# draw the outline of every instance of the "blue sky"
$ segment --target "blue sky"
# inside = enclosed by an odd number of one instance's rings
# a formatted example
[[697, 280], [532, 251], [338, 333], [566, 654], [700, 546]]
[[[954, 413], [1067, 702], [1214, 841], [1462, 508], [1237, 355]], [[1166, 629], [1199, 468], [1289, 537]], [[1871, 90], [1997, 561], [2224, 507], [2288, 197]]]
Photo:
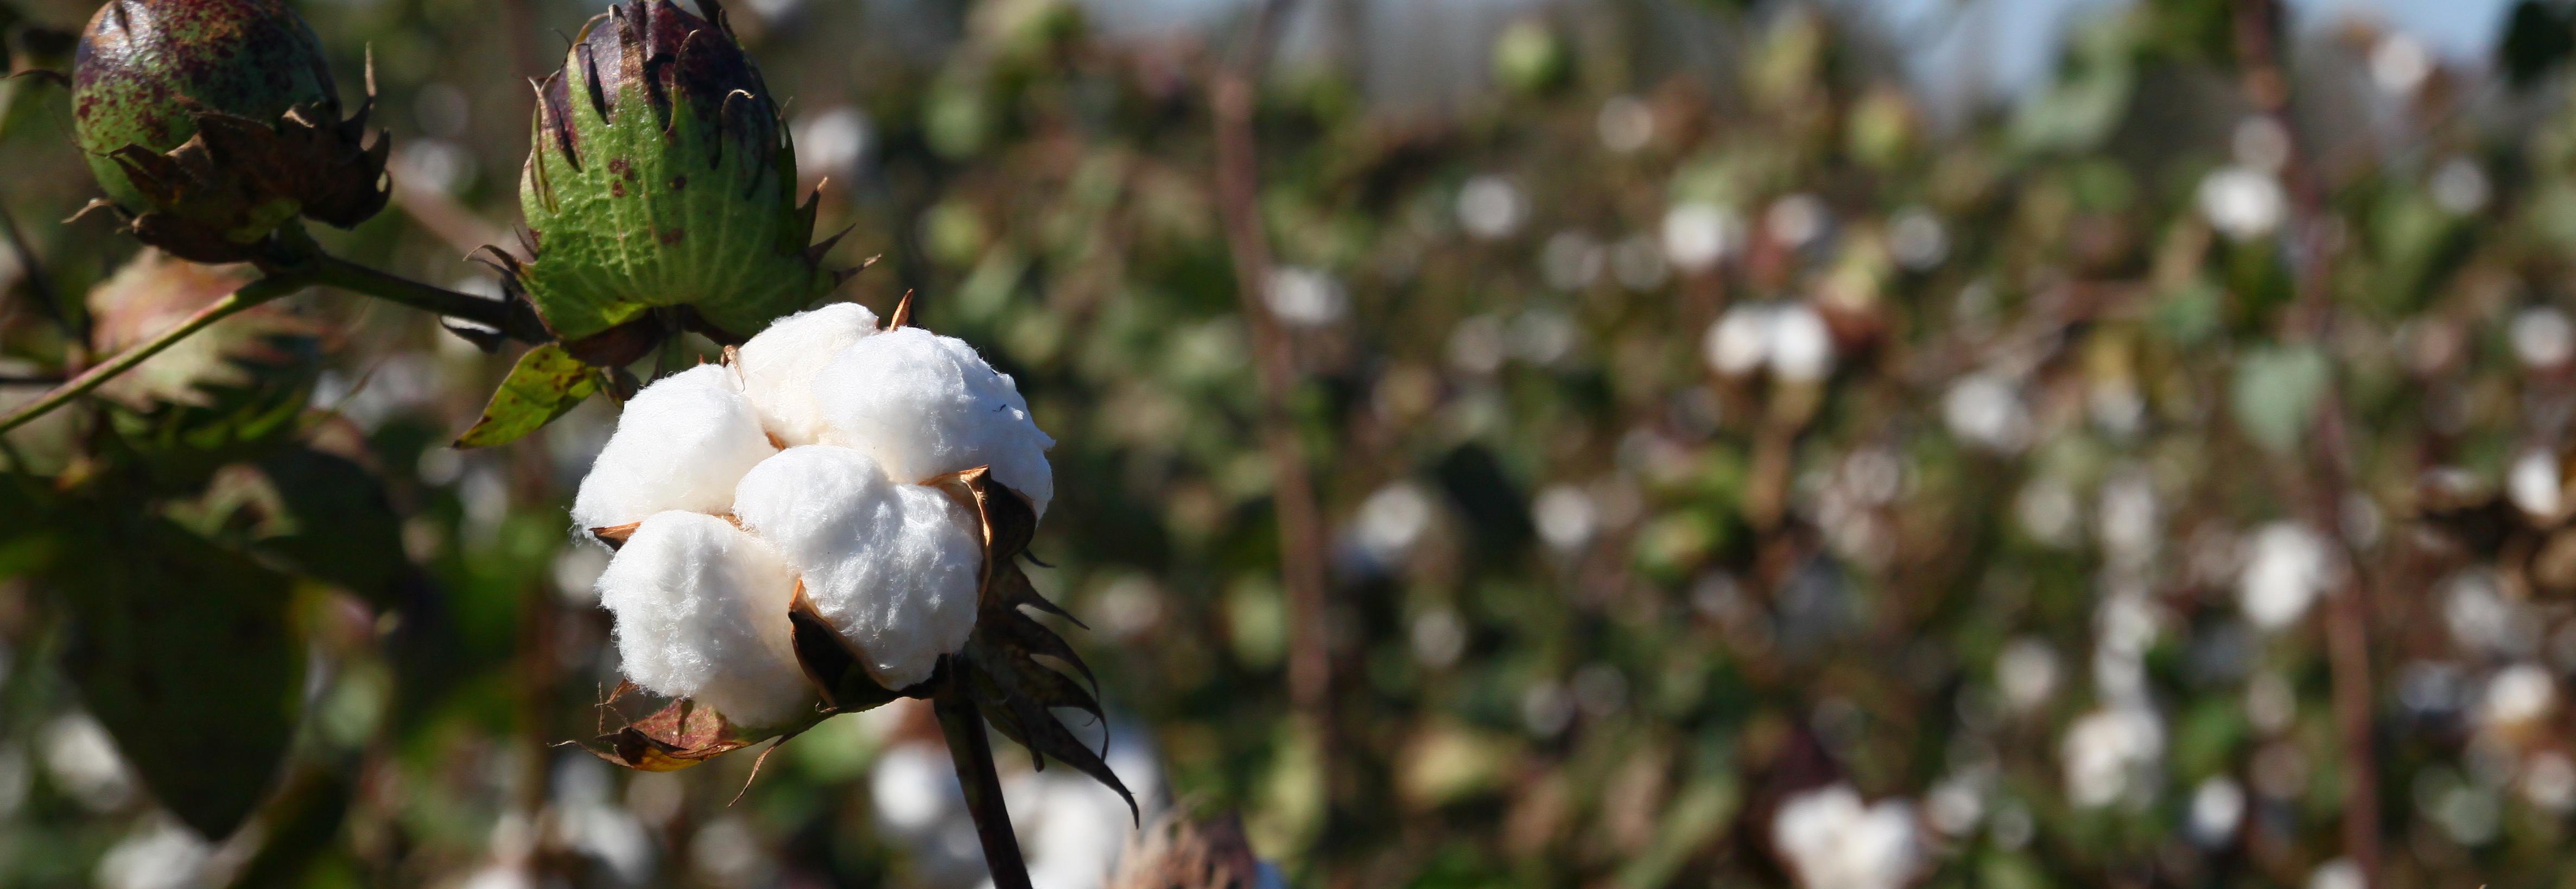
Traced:
[[[2070, 24], [2130, 0], [1818, 0], [1826, 4], [1873, 15], [1897, 34], [1922, 34], [1925, 41], [1909, 47], [1909, 65], [1925, 94], [1941, 105], [1962, 98], [1962, 88], [1981, 87], [1989, 95], [2018, 95], [2047, 74]], [[1421, 65], [1413, 75], [1431, 82], [1461, 81], [1462, 70], [1482, 68], [1486, 40], [1509, 18], [1551, 0], [1370, 0], [1376, 42]], [[2482, 63], [2498, 35], [2513, 0], [2288, 0], [2300, 28], [2316, 28], [2355, 17], [2374, 18], [2425, 43], [2437, 56], [2454, 63]], [[1202, 29], [1225, 22], [1246, 0], [1080, 0], [1097, 21], [1114, 31], [1143, 32]], [[1922, 27], [1948, 8], [1960, 7], [1955, 25], [1946, 31]], [[1433, 86], [1435, 94], [1451, 87]]]
[[[2067, 26], [2085, 15], [2121, 5], [2122, 0], [1967, 0], [1969, 6], [1947, 40], [1919, 48], [1914, 62], [1917, 75], [1937, 80], [1954, 80], [1957, 66], [1968, 62], [1969, 33], [1979, 30], [1982, 44], [1972, 60], [1984, 67], [1985, 81], [1995, 89], [2012, 93], [2034, 82], [2047, 71]], [[2373, 18], [2415, 37], [2447, 61], [2464, 62], [2482, 61], [2498, 36], [2512, 0], [2289, 0], [2298, 27], [2313, 28], [2356, 17]], [[1848, 5], [1869, 9], [1898, 30], [1923, 21], [1961, 0], [1841, 0]]]

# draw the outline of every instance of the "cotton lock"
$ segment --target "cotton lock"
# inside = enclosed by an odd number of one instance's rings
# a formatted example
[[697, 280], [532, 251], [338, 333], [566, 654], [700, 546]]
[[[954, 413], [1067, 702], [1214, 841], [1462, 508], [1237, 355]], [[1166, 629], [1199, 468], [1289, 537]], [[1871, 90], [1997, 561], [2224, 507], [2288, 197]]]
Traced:
[[816, 380], [812, 388], [824, 422], [823, 442], [854, 448], [872, 456], [897, 480], [918, 481], [978, 466], [990, 466], [995, 479], [1026, 497], [1041, 517], [1052, 497], [1052, 479], [1044, 453], [1055, 443], [1030, 421], [1027, 405], [1010, 376], [997, 372], [963, 341], [906, 327], [863, 339], [840, 353]]
[[888, 688], [904, 688], [929, 678], [939, 655], [962, 647], [973, 628], [983, 551], [977, 516], [947, 492], [927, 486], [891, 482], [878, 464], [859, 451], [829, 445], [792, 448], [761, 464], [741, 480], [735, 510], [746, 528], [777, 544], [803, 578], [814, 609], [860, 652], [872, 674]]
[[804, 683], [792, 651], [787, 613], [796, 577], [774, 548], [718, 517], [669, 510], [644, 521], [597, 581], [602, 604], [615, 615], [615, 637], [626, 674], [637, 684], [663, 695], [692, 698], [742, 725], [786, 724], [808, 708], [815, 695]]
[[571, 514], [579, 528], [600, 528], [627, 525], [664, 511], [676, 510], [711, 514], [729, 511], [737, 482], [757, 464], [775, 454], [751, 403], [737, 389], [737, 379], [729, 368], [705, 364], [654, 382], [628, 403], [616, 429], [579, 488]]
[[823, 437], [825, 425], [812, 386], [824, 367], [847, 348], [877, 331], [878, 319], [868, 308], [854, 303], [839, 303], [785, 317], [748, 341], [738, 351], [734, 364], [744, 391], [758, 412], [761, 425], [788, 446], [816, 444]]

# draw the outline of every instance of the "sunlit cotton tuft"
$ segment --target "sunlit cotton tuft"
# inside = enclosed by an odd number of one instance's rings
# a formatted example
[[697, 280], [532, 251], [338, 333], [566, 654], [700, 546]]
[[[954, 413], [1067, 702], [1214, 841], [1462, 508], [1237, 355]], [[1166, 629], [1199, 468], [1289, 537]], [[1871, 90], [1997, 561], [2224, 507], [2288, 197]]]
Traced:
[[828, 364], [850, 345], [878, 332], [878, 319], [868, 308], [854, 303], [837, 303], [782, 318], [742, 345], [733, 364], [746, 396], [757, 411], [763, 427], [789, 446], [814, 444], [820, 440], [825, 430], [814, 390], [814, 382]]
[[602, 605], [614, 615], [616, 641], [626, 675], [637, 684], [665, 696], [690, 698], [711, 707], [738, 725], [769, 726], [789, 723], [809, 708], [814, 696], [793, 656], [788, 615], [796, 577], [774, 548], [718, 517], [672, 510], [643, 521], [597, 580]]
[[776, 544], [803, 578], [814, 609], [860, 651], [866, 666], [883, 686], [900, 689], [930, 678], [940, 655], [960, 649], [974, 626], [983, 549], [976, 516], [961, 502], [937, 488], [891, 482], [876, 461], [853, 449], [812, 445], [784, 451], [743, 477], [735, 507], [745, 527]]
[[1012, 378], [995, 370], [964, 341], [906, 327], [866, 338], [844, 350], [815, 382], [814, 391], [828, 427], [821, 443], [855, 448], [876, 460], [893, 480], [912, 484], [980, 466], [990, 466], [994, 480], [1028, 498], [1041, 517], [1052, 497], [1052, 476], [1044, 455], [1054, 441], [1036, 427]]
[[751, 403], [738, 391], [730, 369], [706, 364], [659, 380], [628, 402], [615, 431], [580, 486], [570, 514], [578, 527], [593, 529], [627, 525], [670, 509], [713, 514], [728, 510], [736, 482], [756, 464], [774, 454]]

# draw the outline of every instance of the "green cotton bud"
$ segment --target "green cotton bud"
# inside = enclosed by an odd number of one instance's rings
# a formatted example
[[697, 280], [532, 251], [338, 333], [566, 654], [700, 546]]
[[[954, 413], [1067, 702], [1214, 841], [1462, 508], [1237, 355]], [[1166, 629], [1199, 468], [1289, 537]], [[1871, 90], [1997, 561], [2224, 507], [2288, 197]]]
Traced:
[[300, 215], [347, 228], [381, 211], [389, 195], [383, 173], [390, 142], [380, 134], [368, 145], [366, 122], [373, 96], [346, 120], [318, 39], [304, 20], [280, 0], [114, 0], [99, 9], [75, 48], [72, 81], [75, 136], [107, 200], [140, 239], [184, 258], [211, 263], [261, 258], [253, 246]]
[[826, 293], [849, 275], [820, 267], [831, 241], [809, 247], [816, 205], [795, 201], [796, 172], [791, 141], [758, 71], [712, 3], [701, 0], [702, 19], [664, 0], [634, 0], [593, 18], [575, 40], [563, 69], [539, 84], [532, 147], [520, 183], [527, 228], [521, 247], [534, 258], [500, 257], [513, 287], [527, 297], [571, 353], [595, 364], [614, 365], [637, 359], [676, 327], [694, 329], [722, 342], [738, 342]]

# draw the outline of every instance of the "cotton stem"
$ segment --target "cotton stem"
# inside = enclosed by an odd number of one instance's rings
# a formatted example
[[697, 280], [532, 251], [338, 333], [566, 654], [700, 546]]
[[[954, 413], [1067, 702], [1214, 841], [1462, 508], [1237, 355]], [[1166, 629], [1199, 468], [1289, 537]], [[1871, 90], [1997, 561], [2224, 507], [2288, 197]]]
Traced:
[[951, 659], [949, 678], [933, 696], [934, 709], [967, 800], [995, 889], [1031, 889], [1031, 879], [1011, 825], [984, 722], [969, 692], [964, 663]]
[[551, 339], [542, 322], [525, 303], [507, 302], [439, 288], [316, 251], [295, 267], [310, 276], [314, 283], [371, 296], [441, 315], [468, 321], [498, 330], [504, 337], [537, 344]]
[[86, 394], [164, 350], [224, 318], [294, 292], [312, 282], [301, 273], [274, 274], [251, 283], [202, 308], [177, 325], [151, 339], [85, 371], [37, 399], [13, 410], [0, 422], [0, 434], [7, 433]]

